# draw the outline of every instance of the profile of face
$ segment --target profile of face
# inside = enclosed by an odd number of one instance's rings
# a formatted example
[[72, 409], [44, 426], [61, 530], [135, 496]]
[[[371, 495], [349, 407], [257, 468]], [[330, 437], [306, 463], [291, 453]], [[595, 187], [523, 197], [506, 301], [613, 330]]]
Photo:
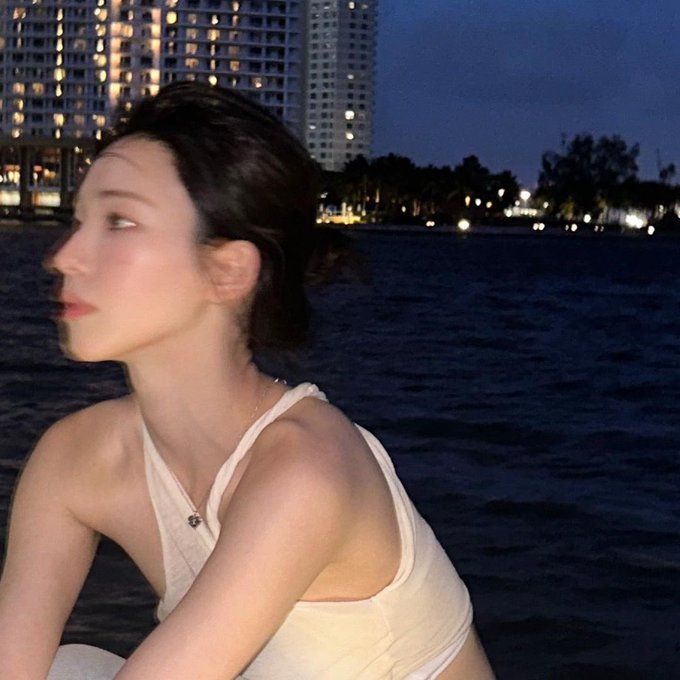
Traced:
[[94, 310], [81, 315], [68, 314], [59, 319], [60, 347], [66, 355], [79, 361], [126, 360], [140, 356], [150, 347], [172, 349], [173, 343], [187, 341], [210, 303], [206, 294], [206, 276], [200, 265], [196, 237], [197, 211], [175, 168], [171, 151], [161, 143], [147, 138], [131, 136], [115, 141], [97, 157], [81, 183], [74, 206], [74, 231], [50, 256], [50, 266], [63, 276], [61, 296], [67, 300], [74, 296], [93, 306]]

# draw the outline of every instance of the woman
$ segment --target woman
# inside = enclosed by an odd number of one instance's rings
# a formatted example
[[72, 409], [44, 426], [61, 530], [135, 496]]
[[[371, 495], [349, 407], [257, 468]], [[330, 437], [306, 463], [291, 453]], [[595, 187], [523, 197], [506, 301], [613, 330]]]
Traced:
[[[138, 103], [100, 144], [77, 193], [72, 234], [51, 254], [48, 264], [61, 277], [59, 325], [62, 351], [77, 361], [118, 361], [124, 365], [132, 390], [126, 397], [98, 403], [59, 420], [42, 435], [22, 473], [13, 502], [5, 567], [0, 584], [0, 677], [31, 680], [42, 678], [145, 680], [411, 678], [483, 680], [494, 677], [473, 627], [469, 593], [426, 523], [411, 504], [380, 441], [334, 408], [315, 384], [307, 382], [292, 387], [261, 372], [251, 360], [255, 349], [291, 349], [305, 342], [310, 312], [303, 286], [333, 260], [316, 242], [324, 231], [315, 227], [317, 180], [315, 166], [297, 140], [266, 110], [231, 91], [192, 82], [176, 82]], [[156, 628], [127, 660], [88, 645], [59, 645], [60, 636], [89, 569], [101, 533], [116, 541], [134, 560], [159, 597]]]

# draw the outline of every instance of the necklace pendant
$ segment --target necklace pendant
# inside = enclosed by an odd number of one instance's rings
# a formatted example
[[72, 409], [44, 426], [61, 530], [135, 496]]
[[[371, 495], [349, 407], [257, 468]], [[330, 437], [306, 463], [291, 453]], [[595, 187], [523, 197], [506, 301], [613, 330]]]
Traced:
[[196, 528], [202, 521], [202, 520], [198, 513], [194, 512], [193, 514], [188, 517], [188, 523], [192, 528]]

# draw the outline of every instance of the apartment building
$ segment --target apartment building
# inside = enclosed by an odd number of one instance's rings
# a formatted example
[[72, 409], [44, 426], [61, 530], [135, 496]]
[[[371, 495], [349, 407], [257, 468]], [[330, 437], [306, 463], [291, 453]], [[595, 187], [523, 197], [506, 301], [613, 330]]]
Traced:
[[0, 133], [16, 138], [28, 136], [59, 139], [63, 137], [100, 137], [102, 129], [110, 124], [116, 107], [131, 108], [131, 102], [140, 96], [156, 93], [161, 85], [178, 79], [203, 81], [244, 91], [277, 114], [299, 137], [303, 139], [304, 96], [304, 0], [6, 0], [0, 4]]
[[378, 0], [309, 0], [307, 7], [307, 45], [305, 119], [305, 142], [310, 153], [326, 170], [341, 171], [346, 162], [361, 154], [368, 158], [371, 154], [373, 117], [375, 94], [375, 80]]

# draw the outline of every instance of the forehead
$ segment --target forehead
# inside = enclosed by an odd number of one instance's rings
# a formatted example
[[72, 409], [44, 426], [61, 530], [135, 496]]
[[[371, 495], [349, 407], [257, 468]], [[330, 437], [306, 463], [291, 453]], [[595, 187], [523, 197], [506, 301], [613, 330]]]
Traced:
[[142, 138], [126, 138], [113, 143], [99, 155], [88, 171], [78, 191], [78, 202], [86, 200], [100, 190], [112, 188], [123, 190], [127, 189], [150, 197], [167, 197], [169, 189], [176, 189], [180, 181], [174, 166], [172, 154], [164, 145], [159, 142]]

